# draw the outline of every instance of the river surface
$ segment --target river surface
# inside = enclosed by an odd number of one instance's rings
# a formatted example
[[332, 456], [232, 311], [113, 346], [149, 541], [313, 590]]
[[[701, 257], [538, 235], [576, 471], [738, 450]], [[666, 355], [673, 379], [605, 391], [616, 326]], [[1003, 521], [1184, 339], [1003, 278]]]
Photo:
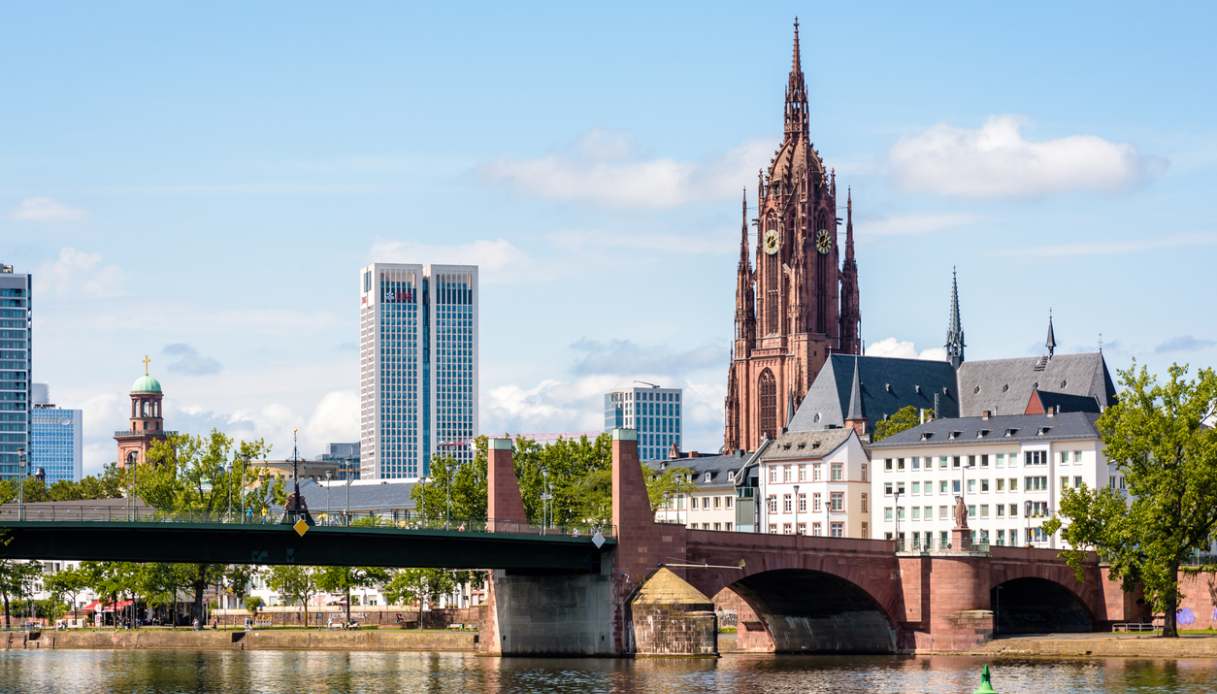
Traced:
[[[233, 652], [63, 650], [23, 651], [0, 651], [0, 692], [58, 693], [145, 692], [329, 692], [489, 693], [540, 692], [643, 692], [691, 694], [703, 692], [898, 693], [973, 694], [983, 660], [963, 657], [850, 657], [729, 655], [716, 660], [640, 659], [636, 660], [582, 659], [558, 660], [483, 658], [468, 654], [261, 651]], [[994, 687], [999, 694], [1076, 694], [1104, 692], [1131, 692], [1160, 694], [1217, 692], [1217, 663], [1212, 660], [1150, 660], [1108, 659], [1067, 661], [991, 661]]]

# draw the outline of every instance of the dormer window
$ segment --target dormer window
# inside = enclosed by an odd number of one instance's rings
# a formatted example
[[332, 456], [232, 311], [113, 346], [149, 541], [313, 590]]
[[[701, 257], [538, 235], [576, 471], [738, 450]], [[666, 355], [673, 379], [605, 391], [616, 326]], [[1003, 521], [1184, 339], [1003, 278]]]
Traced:
[[949, 435], [949, 440], [954, 440], [958, 438], [962, 435], [962, 432], [958, 431], [951, 431]]
[[934, 433], [931, 432], [922, 432], [920, 439], [922, 441], [927, 441], [931, 439]]
[[1018, 432], [1018, 428], [1008, 428], [1005, 432], [1004, 436], [1008, 438], [1013, 436]]
[[983, 438], [987, 436], [990, 432], [990, 430], [986, 429], [980, 429], [977, 434], [977, 438]]
[[704, 473], [704, 483], [708, 483], [712, 481], [712, 472], [708, 471]]
[[1043, 426], [1038, 429], [1037, 436], [1044, 436], [1050, 431], [1052, 427], [1048, 426]]

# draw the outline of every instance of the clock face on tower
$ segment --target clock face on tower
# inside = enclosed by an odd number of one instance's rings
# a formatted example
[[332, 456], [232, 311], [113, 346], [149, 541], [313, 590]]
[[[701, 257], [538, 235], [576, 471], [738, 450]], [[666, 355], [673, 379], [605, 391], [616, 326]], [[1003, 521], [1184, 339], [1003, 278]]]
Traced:
[[821, 254], [826, 254], [832, 249], [832, 241], [831, 234], [825, 229], [821, 229], [817, 232], [816, 241], [816, 249]]
[[764, 250], [767, 254], [772, 255], [776, 254], [779, 248], [779, 236], [776, 229], [771, 228], [765, 232], [763, 243]]

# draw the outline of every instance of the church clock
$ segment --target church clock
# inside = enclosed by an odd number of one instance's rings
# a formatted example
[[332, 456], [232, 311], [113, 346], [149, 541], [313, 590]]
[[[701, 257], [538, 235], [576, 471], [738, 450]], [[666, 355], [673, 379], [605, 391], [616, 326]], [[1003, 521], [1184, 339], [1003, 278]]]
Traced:
[[764, 250], [769, 255], [775, 255], [779, 249], [779, 235], [777, 230], [772, 228], [767, 230], [764, 237]]
[[816, 249], [820, 254], [825, 255], [832, 249], [832, 239], [830, 233], [825, 229], [820, 229], [817, 234], [816, 241]]

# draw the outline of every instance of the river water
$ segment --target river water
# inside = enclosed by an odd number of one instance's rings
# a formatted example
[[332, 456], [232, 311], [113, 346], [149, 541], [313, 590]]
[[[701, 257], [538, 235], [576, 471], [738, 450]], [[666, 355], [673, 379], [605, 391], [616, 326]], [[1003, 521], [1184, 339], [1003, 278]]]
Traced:
[[[976, 687], [982, 660], [962, 657], [848, 657], [731, 655], [715, 660], [640, 659], [636, 660], [556, 660], [483, 658], [468, 654], [436, 653], [290, 652], [45, 650], [0, 652], [0, 692], [33, 692], [41, 694], [64, 692], [174, 692], [191, 693], [214, 692], [412, 692], [441, 694], [539, 692], [643, 692], [691, 694], [703, 692], [898, 693], [971, 694]], [[1067, 661], [992, 661], [993, 684], [998, 694], [1085, 694], [1101, 692], [1131, 692], [1160, 694], [1217, 692], [1217, 663], [1212, 660], [1142, 660], [1112, 659]]]

